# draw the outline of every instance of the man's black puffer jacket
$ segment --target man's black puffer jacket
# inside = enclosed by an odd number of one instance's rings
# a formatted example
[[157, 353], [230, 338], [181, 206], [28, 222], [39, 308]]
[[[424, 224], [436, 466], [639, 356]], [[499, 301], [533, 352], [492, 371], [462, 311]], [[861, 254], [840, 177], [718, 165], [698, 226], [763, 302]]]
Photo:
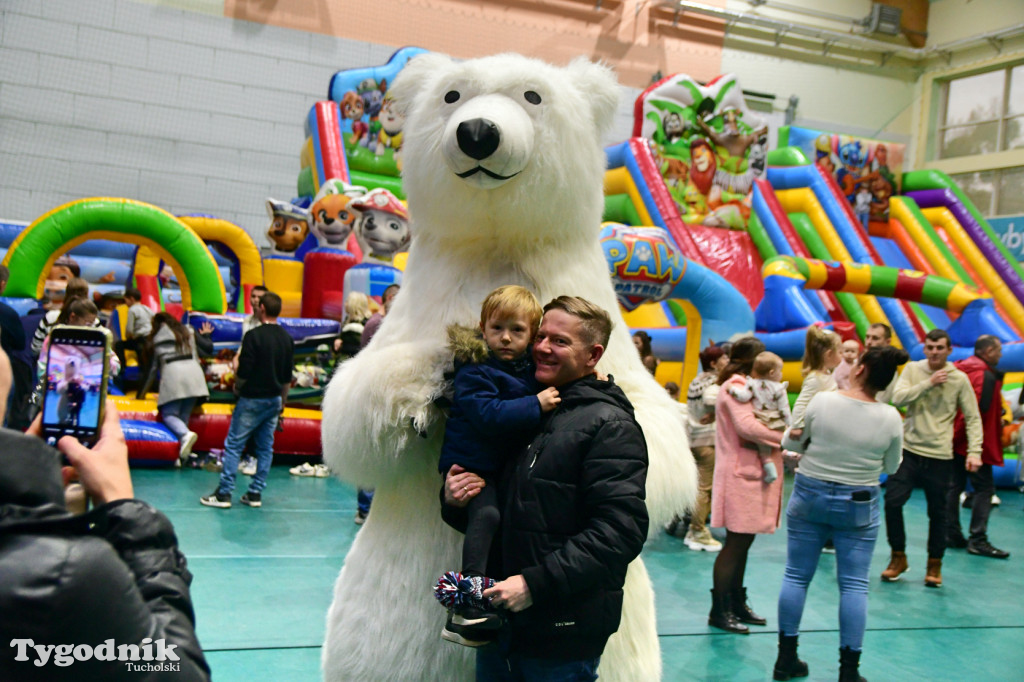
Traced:
[[640, 554], [648, 529], [645, 490], [648, 459], [645, 440], [626, 395], [614, 384], [589, 376], [560, 387], [561, 405], [547, 417], [539, 433], [517, 460], [508, 480], [502, 519], [502, 554], [505, 577], [523, 574], [531, 593], [533, 605], [522, 612], [511, 614], [511, 651], [532, 657], [581, 659], [597, 657], [602, 653], [608, 637], [617, 630], [621, 614], [622, 591], [627, 565]]
[[[210, 672], [194, 630], [194, 616], [189, 591], [191, 578], [171, 524], [163, 514], [139, 500], [115, 501], [76, 518], [65, 511], [58, 453], [37, 438], [0, 428], [0, 658], [0, 680], [172, 680], [179, 681], [209, 680]], [[36, 666], [37, 654], [29, 645], [22, 647], [29, 661], [15, 661], [18, 651], [11, 640], [32, 639], [35, 645], [99, 645], [112, 638], [116, 645], [142, 644], [144, 638], [163, 639], [180, 661], [166, 660], [179, 668], [171, 671], [129, 671], [124, 661], [72, 660], [69, 665], [55, 665], [55, 650], [44, 665]], [[139, 664], [159, 665], [159, 661], [135, 661]]]

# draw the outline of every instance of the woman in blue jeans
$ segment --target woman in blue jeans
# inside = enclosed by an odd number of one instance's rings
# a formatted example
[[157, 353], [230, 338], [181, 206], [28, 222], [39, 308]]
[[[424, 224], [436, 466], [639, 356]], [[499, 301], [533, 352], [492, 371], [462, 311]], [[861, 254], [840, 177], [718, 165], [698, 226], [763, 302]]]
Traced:
[[889, 384], [898, 365], [908, 361], [907, 353], [897, 348], [870, 348], [856, 363], [850, 373], [850, 388], [844, 391], [820, 393], [813, 398], [806, 411], [803, 429], [793, 429], [784, 436], [783, 447], [803, 454], [787, 509], [787, 561], [779, 602], [779, 652], [773, 676], [776, 681], [808, 676], [808, 665], [797, 657], [798, 633], [808, 587], [814, 575], [823, 546], [831, 536], [835, 544], [838, 582], [840, 591], [840, 682], [862, 682], [858, 669], [867, 615], [868, 572], [880, 525], [879, 474], [896, 472], [902, 457], [902, 421], [896, 408], [875, 401], [875, 395]]

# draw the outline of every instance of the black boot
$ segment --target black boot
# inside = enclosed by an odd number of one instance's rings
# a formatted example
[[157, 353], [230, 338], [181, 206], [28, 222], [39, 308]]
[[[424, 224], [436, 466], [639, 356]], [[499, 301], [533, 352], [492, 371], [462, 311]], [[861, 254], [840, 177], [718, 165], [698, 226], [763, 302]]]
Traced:
[[749, 634], [749, 628], [739, 622], [734, 614], [730, 611], [729, 604], [728, 594], [724, 593], [720, 593], [712, 588], [712, 607], [708, 619], [708, 624], [714, 627], [730, 632], [738, 634]]
[[848, 647], [840, 648], [840, 659], [839, 682], [867, 682], [867, 680], [859, 675], [859, 661], [861, 652], [852, 650]]
[[742, 587], [732, 592], [730, 602], [730, 610], [740, 622], [755, 625], [767, 625], [766, 619], [753, 612], [747, 600], [747, 592], [745, 587]]
[[807, 677], [809, 673], [808, 665], [797, 657], [798, 636], [787, 636], [779, 632], [779, 651], [773, 672], [773, 679], [779, 681], [789, 680], [793, 678]]

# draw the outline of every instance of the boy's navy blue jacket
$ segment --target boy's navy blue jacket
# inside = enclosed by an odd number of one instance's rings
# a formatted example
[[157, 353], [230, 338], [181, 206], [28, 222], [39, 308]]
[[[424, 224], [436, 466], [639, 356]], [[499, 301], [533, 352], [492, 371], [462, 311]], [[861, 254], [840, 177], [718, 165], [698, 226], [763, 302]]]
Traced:
[[525, 444], [539, 426], [542, 414], [537, 394], [540, 388], [534, 377], [535, 368], [530, 349], [515, 361], [502, 361], [490, 353], [482, 362], [457, 364], [454, 382], [454, 397], [446, 427], [438, 470], [444, 475], [454, 463], [480, 474], [491, 474], [499, 472], [516, 447]]

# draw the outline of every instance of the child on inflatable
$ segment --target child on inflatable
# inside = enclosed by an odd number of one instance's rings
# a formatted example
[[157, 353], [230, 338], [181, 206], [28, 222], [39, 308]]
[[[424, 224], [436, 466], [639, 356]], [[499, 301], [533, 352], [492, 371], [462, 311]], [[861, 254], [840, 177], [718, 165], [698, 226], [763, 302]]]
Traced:
[[[516, 446], [539, 426], [542, 415], [555, 409], [560, 401], [557, 389], [551, 387], [539, 392], [530, 348], [543, 314], [540, 304], [531, 292], [520, 286], [503, 286], [490, 293], [483, 303], [480, 324], [483, 344], [475, 330], [454, 326], [449, 328], [449, 338], [456, 357], [453, 401], [447, 422], [438, 470], [444, 476], [454, 464], [484, 477], [486, 485], [466, 506], [467, 523], [460, 580], [471, 592], [448, 601], [452, 606], [441, 638], [467, 646], [479, 646], [493, 639], [501, 623], [497, 613], [485, 608], [480, 594], [487, 579], [483, 577], [492, 540], [501, 521], [495, 479]], [[438, 598], [444, 603], [443, 595], [439, 587]]]

